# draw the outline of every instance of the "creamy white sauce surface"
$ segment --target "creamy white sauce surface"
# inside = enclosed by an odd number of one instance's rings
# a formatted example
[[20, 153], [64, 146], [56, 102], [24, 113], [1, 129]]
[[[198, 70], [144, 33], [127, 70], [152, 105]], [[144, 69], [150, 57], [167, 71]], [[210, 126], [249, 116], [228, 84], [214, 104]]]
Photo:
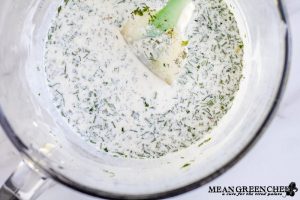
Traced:
[[198, 141], [211, 131], [230, 108], [242, 77], [243, 59], [243, 43], [234, 16], [225, 2], [218, 0], [195, 0], [195, 8], [192, 20], [187, 29], [186, 34], [188, 41], [187, 47], [188, 51], [186, 62], [174, 83], [169, 85], [159, 79], [138, 60], [121, 36], [120, 31], [121, 26], [130, 16], [132, 11], [139, 7], [148, 6], [153, 9], [159, 10], [167, 2], [159, 0], [136, 1], [108, 0], [70, 0], [64, 2], [58, 9], [58, 13], [50, 28], [45, 48], [45, 71], [49, 88], [53, 98], [53, 103], [71, 128], [92, 146], [113, 156], [136, 158], [156, 158], [185, 148]]

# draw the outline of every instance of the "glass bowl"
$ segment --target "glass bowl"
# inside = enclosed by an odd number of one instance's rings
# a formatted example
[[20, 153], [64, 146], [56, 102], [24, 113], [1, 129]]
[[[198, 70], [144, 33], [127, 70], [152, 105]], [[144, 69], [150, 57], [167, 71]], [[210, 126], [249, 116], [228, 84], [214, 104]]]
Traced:
[[[21, 199], [34, 199], [54, 181], [84, 193], [99, 197], [114, 199], [149, 199], [171, 197], [191, 190], [203, 185], [219, 176], [236, 163], [250, 148], [257, 140], [270, 122], [278, 104], [287, 78], [289, 51], [288, 29], [283, 2], [274, 0], [226, 0], [236, 16], [245, 45], [244, 66], [244, 77], [232, 107], [217, 127], [211, 133], [211, 141], [199, 147], [194, 145], [182, 151], [158, 159], [146, 160], [140, 160], [116, 158], [98, 152], [85, 144], [66, 127], [63, 122], [53, 116], [54, 110], [46, 93], [47, 89], [43, 73], [39, 67], [43, 65], [43, 48], [49, 26], [60, 1], [56, 0], [2, 0], [0, 7], [0, 122], [6, 134], [21, 154], [24, 159], [13, 174], [2, 187], [0, 194], [1, 200], [14, 196]], [[181, 167], [192, 160], [193, 164], [186, 168]]]

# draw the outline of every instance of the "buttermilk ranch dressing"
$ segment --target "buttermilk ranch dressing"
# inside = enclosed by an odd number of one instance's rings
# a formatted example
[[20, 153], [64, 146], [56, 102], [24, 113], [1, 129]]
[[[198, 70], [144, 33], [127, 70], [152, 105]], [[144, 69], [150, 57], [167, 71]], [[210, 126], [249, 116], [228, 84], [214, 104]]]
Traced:
[[57, 15], [50, 27], [45, 47], [44, 66], [48, 85], [55, 105], [63, 120], [67, 122], [71, 128], [87, 142], [99, 150], [115, 156], [134, 158], [155, 158], [163, 156], [171, 152], [175, 152], [187, 147], [201, 139], [213, 129], [230, 108], [239, 86], [242, 75], [243, 61], [243, 44], [235, 18], [225, 2], [221, 0], [194, 0], [195, 7], [192, 19], [186, 30], [188, 55], [185, 64], [173, 84], [169, 85], [163, 82], [143, 65], [124, 41], [120, 33], [122, 25], [137, 7], [142, 7], [146, 5], [154, 9], [160, 9], [167, 2], [163, 0], [136, 0], [132, 1], [116, 0], [65, 0], [57, 11]]

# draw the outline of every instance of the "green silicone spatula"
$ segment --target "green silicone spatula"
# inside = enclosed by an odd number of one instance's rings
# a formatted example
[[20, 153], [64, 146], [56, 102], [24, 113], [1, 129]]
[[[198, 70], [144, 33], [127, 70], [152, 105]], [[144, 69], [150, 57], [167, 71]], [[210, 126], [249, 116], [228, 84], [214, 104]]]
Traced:
[[152, 21], [150, 21], [150, 25], [151, 24], [161, 31], [164, 32], [168, 30], [169, 29], [174, 28], [177, 24], [180, 17], [183, 13], [184, 9], [192, 2], [189, 0], [169, 0], [165, 7], [155, 14]]
[[155, 11], [146, 6], [137, 9], [132, 12], [132, 17], [124, 25], [121, 29], [121, 34], [134, 53], [141, 62], [156, 75], [167, 83], [171, 85], [180, 71], [181, 66], [183, 65], [187, 55], [187, 47], [188, 42], [185, 38], [184, 33], [193, 13], [194, 7], [192, 0], [169, 0], [165, 6], [161, 10]]

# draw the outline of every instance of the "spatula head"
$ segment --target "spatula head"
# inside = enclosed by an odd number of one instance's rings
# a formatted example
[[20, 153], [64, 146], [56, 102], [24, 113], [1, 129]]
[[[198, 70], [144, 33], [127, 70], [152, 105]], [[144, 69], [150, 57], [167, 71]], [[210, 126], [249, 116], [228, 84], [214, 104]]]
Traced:
[[[141, 10], [146, 10], [146, 12], [139, 12], [139, 14], [132, 16], [124, 25], [121, 30], [121, 34], [131, 50], [142, 63], [152, 72], [157, 76], [168, 84], [172, 84], [180, 72], [180, 69], [184, 66], [188, 53], [186, 47], [188, 43], [184, 36], [184, 33], [187, 26], [193, 13], [194, 5], [191, 1], [187, 0], [190, 3], [185, 3], [178, 17], [176, 26], [167, 30], [161, 30], [156, 26], [163, 18], [168, 19], [167, 13], [168, 9], [165, 7], [157, 13], [159, 19], [157, 19], [154, 11], [149, 9], [141, 9]], [[168, 13], [173, 16], [175, 13]]]

